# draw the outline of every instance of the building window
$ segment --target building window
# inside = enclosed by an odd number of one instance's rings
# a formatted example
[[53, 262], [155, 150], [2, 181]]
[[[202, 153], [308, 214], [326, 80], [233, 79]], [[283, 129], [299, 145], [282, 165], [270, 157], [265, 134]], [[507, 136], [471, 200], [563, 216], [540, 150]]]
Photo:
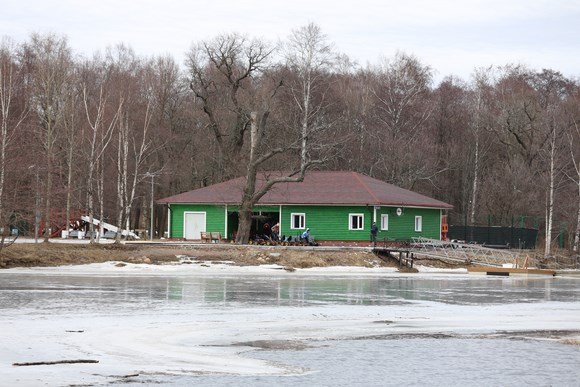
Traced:
[[389, 224], [389, 218], [388, 214], [382, 214], [381, 217], [381, 230], [386, 231], [388, 230]]
[[304, 229], [305, 227], [305, 214], [303, 213], [292, 213], [291, 216], [291, 229]]
[[363, 230], [364, 228], [364, 214], [349, 214], [349, 230]]
[[422, 230], [422, 216], [416, 216], [415, 219], [415, 232], [421, 232]]

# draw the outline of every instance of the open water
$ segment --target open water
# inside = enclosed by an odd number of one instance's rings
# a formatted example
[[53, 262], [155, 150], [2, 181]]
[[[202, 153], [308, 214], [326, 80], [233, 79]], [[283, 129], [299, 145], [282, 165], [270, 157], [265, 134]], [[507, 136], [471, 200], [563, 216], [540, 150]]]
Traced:
[[266, 351], [251, 355], [270, 361], [302, 367], [310, 372], [303, 375], [293, 376], [223, 376], [185, 377], [173, 379], [172, 383], [184, 385], [215, 386], [294, 386], [298, 385], [319, 386], [576, 386], [580, 385], [580, 352], [577, 348], [556, 343], [505, 340], [408, 338], [393, 340], [346, 340], [318, 343], [317, 347], [300, 351]]

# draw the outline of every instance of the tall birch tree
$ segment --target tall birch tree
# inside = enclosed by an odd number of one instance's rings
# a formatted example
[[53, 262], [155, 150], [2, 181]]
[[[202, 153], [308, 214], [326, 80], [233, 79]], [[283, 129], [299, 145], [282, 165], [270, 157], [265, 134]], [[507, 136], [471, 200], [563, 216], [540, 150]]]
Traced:
[[577, 189], [577, 203], [576, 223], [574, 229], [574, 236], [572, 249], [576, 254], [580, 253], [580, 144], [580, 129], [579, 120], [575, 117], [574, 117], [567, 133], [568, 145], [573, 168], [570, 178], [574, 183]]
[[7, 40], [2, 40], [0, 47], [0, 227], [5, 227], [7, 222], [4, 212], [4, 192], [6, 169], [6, 160], [9, 146], [14, 138], [18, 133], [22, 125], [27, 113], [26, 107], [16, 107], [16, 97], [22, 82], [22, 69], [16, 61], [16, 51], [12, 43]]
[[568, 96], [569, 82], [561, 73], [548, 70], [544, 70], [533, 77], [533, 83], [537, 91], [538, 105], [540, 106], [542, 114], [542, 126], [546, 132], [547, 142], [546, 149], [542, 154], [548, 163], [547, 170], [546, 214], [545, 231], [545, 243], [544, 258], [550, 258], [552, 254], [551, 248], [555, 209], [555, 196], [560, 187], [563, 174], [564, 166], [562, 159], [564, 144], [563, 140], [565, 136], [563, 115], [564, 115], [563, 103]]
[[[92, 243], [96, 242], [94, 236], [95, 198], [102, 199], [102, 186], [104, 179], [102, 170], [103, 158], [105, 152], [110, 143], [116, 123], [119, 117], [123, 104], [123, 100], [119, 99], [117, 105], [112, 105], [105, 89], [105, 79], [101, 79], [96, 85], [96, 90], [92, 90], [93, 94], [88, 90], [87, 84], [83, 84], [83, 100], [86, 118], [89, 128], [88, 132], [89, 136], [88, 153], [87, 194], [87, 205], [89, 221], [90, 241]], [[101, 204], [101, 222], [103, 221], [102, 216], [102, 201]]]
[[471, 196], [469, 206], [469, 224], [474, 225], [476, 221], [479, 195], [481, 180], [481, 172], [483, 160], [490, 148], [490, 144], [485, 141], [485, 132], [489, 130], [487, 121], [488, 110], [486, 94], [490, 87], [489, 80], [489, 76], [485, 71], [479, 70], [475, 72], [473, 83], [473, 88], [470, 99], [472, 119], [469, 127], [473, 140], [471, 144], [472, 152], [473, 171], [471, 185]]
[[64, 133], [63, 147], [65, 152], [64, 159], [66, 166], [66, 208], [65, 212], [66, 224], [66, 230], [69, 231], [69, 227], [73, 220], [71, 217], [71, 210], [73, 197], [73, 193], [79, 191], [78, 187], [74, 187], [74, 177], [77, 170], [74, 165], [79, 161], [76, 157], [84, 134], [84, 125], [81, 125], [82, 111], [81, 94], [78, 85], [78, 79], [72, 74], [73, 81], [67, 90], [65, 100], [65, 104], [63, 114], [63, 135]]
[[[140, 133], [136, 130], [132, 126], [127, 113], [123, 115], [118, 124], [117, 173], [117, 196], [119, 207], [117, 218], [117, 223], [120, 230], [124, 228], [128, 232], [132, 206], [136, 196], [137, 184], [143, 180], [142, 170], [145, 162], [150, 152], [152, 143], [149, 136], [151, 122], [152, 118], [151, 113], [151, 103], [148, 99], [145, 109], [142, 126]], [[120, 242], [120, 232], [116, 237], [116, 243]], [[131, 156], [132, 169], [130, 171], [129, 160]]]
[[297, 75], [286, 82], [300, 113], [301, 163], [305, 165], [310, 161], [308, 140], [313, 133], [328, 129], [329, 122], [321, 119], [325, 106], [328, 102], [325, 97], [326, 91], [329, 87], [329, 73], [336, 61], [337, 56], [334, 51], [332, 45], [316, 24], [312, 23], [292, 31], [286, 49], [286, 65]]

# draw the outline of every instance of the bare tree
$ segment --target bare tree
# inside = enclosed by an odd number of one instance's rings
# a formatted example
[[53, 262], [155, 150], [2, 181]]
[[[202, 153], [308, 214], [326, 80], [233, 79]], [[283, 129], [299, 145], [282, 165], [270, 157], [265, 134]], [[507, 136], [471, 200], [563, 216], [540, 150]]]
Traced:
[[[146, 103], [145, 113], [143, 119], [143, 126], [140, 134], [140, 139], [137, 139], [132, 129], [126, 112], [118, 125], [118, 141], [117, 164], [118, 177], [117, 180], [117, 197], [119, 205], [119, 210], [117, 218], [117, 223], [120, 229], [124, 228], [129, 232], [129, 223], [131, 211], [131, 207], [135, 199], [136, 191], [138, 183], [142, 180], [142, 173], [143, 165], [147, 157], [152, 144], [148, 135], [151, 122], [151, 105], [150, 100]], [[132, 156], [133, 170], [130, 172], [128, 163], [130, 154]], [[119, 242], [121, 236], [119, 232], [116, 237], [116, 242]], [[130, 144], [132, 148], [130, 151]]]
[[79, 146], [83, 136], [83, 127], [80, 123], [80, 116], [82, 113], [81, 97], [78, 87], [78, 80], [72, 74], [73, 81], [66, 91], [63, 112], [63, 126], [64, 142], [63, 140], [65, 154], [64, 158], [67, 169], [66, 174], [66, 230], [68, 234], [70, 224], [72, 223], [71, 214], [71, 210], [73, 197], [73, 193], [79, 189], [73, 186], [73, 178], [76, 171], [74, 167], [77, 160], [75, 157], [77, 155]]
[[[96, 173], [101, 172], [97, 188], [98, 197], [102, 200], [102, 194], [101, 190], [103, 178], [102, 171], [103, 156], [112, 138], [113, 131], [123, 105], [123, 100], [120, 99], [112, 116], [108, 117], [106, 113], [109, 102], [108, 97], [104, 89], [104, 85], [102, 82], [97, 89], [98, 96], [90, 96], [87, 86], [83, 84], [83, 98], [86, 116], [90, 131], [89, 148], [88, 161], [89, 159], [87, 182], [87, 191], [88, 210], [90, 233], [90, 242], [95, 243], [93, 219], [94, 221], [95, 177]], [[102, 223], [102, 214], [100, 220]]]
[[[308, 140], [313, 132], [328, 129], [329, 123], [319, 119], [327, 101], [325, 97], [326, 91], [329, 87], [329, 73], [336, 60], [337, 56], [327, 38], [322, 32], [319, 26], [311, 23], [303, 27], [293, 30], [289, 38], [286, 53], [287, 66], [296, 74], [296, 78], [292, 78], [286, 83], [300, 112], [301, 136], [301, 163], [306, 165], [309, 160], [308, 149]], [[316, 93], [320, 95], [315, 99]]]
[[412, 188], [416, 182], [440, 172], [431, 170], [432, 163], [424, 163], [429, 150], [421, 140], [426, 130], [425, 125], [432, 111], [429, 101], [430, 91], [429, 87], [432, 79], [432, 71], [429, 67], [422, 64], [414, 57], [399, 52], [392, 61], [384, 60], [380, 68], [375, 70], [376, 78], [373, 93], [376, 98], [376, 114], [379, 124], [377, 131], [381, 133], [380, 142], [386, 147], [381, 153], [381, 166], [386, 172], [387, 180]]
[[471, 186], [471, 199], [469, 205], [469, 223], [474, 226], [476, 219], [476, 211], [478, 207], [479, 191], [481, 180], [482, 159], [484, 158], [491, 147], [490, 143], [485, 141], [485, 135], [489, 130], [487, 115], [489, 109], [486, 96], [487, 92], [491, 87], [488, 72], [481, 70], [477, 70], [474, 76], [471, 103], [472, 119], [470, 123], [469, 129], [473, 137], [472, 147], [473, 171]]
[[196, 97], [207, 120], [206, 125], [216, 142], [218, 149], [218, 167], [226, 176], [239, 173], [238, 162], [244, 155], [245, 139], [251, 124], [251, 120], [248, 103], [254, 90], [255, 82], [260, 73], [268, 66], [268, 60], [274, 50], [266, 44], [257, 40], [249, 40], [237, 34], [221, 35], [210, 41], [202, 42], [193, 46], [189, 53], [187, 63], [191, 78], [190, 87]]
[[[191, 50], [188, 62], [192, 78], [190, 86], [194, 92], [208, 121], [208, 127], [213, 134], [220, 151], [220, 162], [231, 171], [240, 170], [246, 178], [239, 210], [239, 225], [236, 238], [236, 243], [247, 243], [250, 236], [252, 209], [258, 201], [273, 186], [278, 183], [302, 181], [307, 169], [320, 161], [311, 159], [308, 151], [313, 128], [313, 118], [316, 114], [311, 100], [317, 80], [326, 63], [327, 48], [319, 29], [312, 25], [294, 33], [290, 64], [298, 71], [299, 87], [296, 102], [301, 110], [300, 128], [293, 140], [281, 142], [273, 135], [269, 119], [282, 83], [278, 72], [269, 66], [268, 60], [274, 50], [264, 43], [254, 40], [250, 41], [238, 35], [226, 35], [218, 37], [212, 41], [199, 44]], [[298, 152], [299, 161], [288, 174], [271, 174], [265, 179], [258, 179], [259, 175], [274, 158], [283, 154]], [[244, 141], [249, 128], [249, 142]]]
[[39, 118], [39, 123], [37, 127], [37, 135], [45, 154], [44, 163], [46, 167], [45, 188], [45, 211], [44, 215], [45, 221], [45, 232], [44, 239], [46, 243], [50, 236], [53, 187], [53, 176], [56, 157], [56, 143], [58, 139], [57, 131], [62, 127], [62, 118], [66, 89], [70, 87], [69, 78], [72, 62], [71, 51], [68, 45], [66, 38], [53, 35], [42, 36], [37, 34], [32, 34], [29, 44], [25, 46], [25, 56], [30, 62], [32, 68], [33, 86], [32, 104]]
[[[552, 231], [554, 218], [555, 206], [555, 195], [557, 190], [561, 187], [561, 183], [564, 167], [562, 160], [562, 156], [564, 145], [562, 140], [565, 135], [564, 129], [566, 125], [563, 120], [563, 101], [568, 97], [569, 81], [563, 77], [561, 73], [548, 70], [544, 70], [540, 73], [538, 73], [531, 79], [537, 91], [538, 105], [540, 106], [542, 114], [542, 125], [547, 133], [547, 147], [546, 151], [548, 164], [547, 173], [548, 182], [546, 206], [546, 228], [545, 233], [546, 237], [544, 257], [549, 258], [551, 254]], [[543, 156], [544, 152], [540, 155]]]
[[497, 111], [497, 124], [492, 127], [497, 139], [512, 155], [521, 157], [530, 168], [534, 166], [549, 136], [548, 132], [540, 130], [542, 114], [542, 108], [532, 81], [533, 74], [529, 69], [519, 66], [507, 66], [499, 69], [501, 73], [495, 87], [495, 95], [496, 103], [494, 107]]
[[8, 147], [14, 138], [18, 133], [27, 113], [27, 109], [22, 107], [19, 111], [16, 105], [15, 96], [20, 86], [17, 84], [22, 81], [21, 74], [22, 69], [16, 64], [16, 53], [11, 43], [7, 40], [3, 40], [0, 46], [0, 227], [4, 227], [6, 222], [4, 214], [4, 204], [3, 200], [6, 170], [6, 160]]
[[580, 126], [576, 117], [574, 117], [567, 133], [568, 145], [573, 168], [573, 172], [569, 177], [574, 182], [577, 187], [577, 210], [576, 223], [574, 231], [574, 241], [572, 250], [576, 253], [580, 253], [580, 145]]
[[554, 202], [556, 171], [556, 153], [558, 146], [557, 139], [558, 141], [558, 135], [555, 124], [552, 120], [548, 125], [550, 134], [548, 144], [548, 149], [549, 169], [548, 174], [549, 178], [548, 195], [546, 206], [545, 246], [544, 257], [548, 259], [551, 255], [551, 246], [554, 209]]
[[556, 194], [561, 191], [565, 182], [564, 178], [567, 163], [564, 160], [565, 143], [564, 142], [566, 136], [565, 131], [565, 124], [562, 119], [562, 109], [552, 106], [547, 113], [546, 122], [546, 128], [550, 134], [545, 151], [541, 158], [546, 159], [548, 165], [547, 168], [546, 221], [545, 232], [546, 240], [544, 254], [545, 259], [551, 257], [552, 232], [554, 225], [554, 219], [556, 212]]
[[540, 158], [549, 136], [542, 126], [543, 115], [537, 93], [532, 82], [533, 74], [529, 69], [519, 66], [506, 66], [499, 68], [493, 68], [488, 71], [491, 85], [488, 108], [490, 112], [486, 134], [491, 135], [493, 151], [490, 155], [489, 162], [481, 175], [479, 202], [485, 212], [498, 224], [509, 224], [514, 216], [523, 214], [541, 216], [544, 208], [535, 205], [534, 212], [530, 211], [530, 203], [543, 203], [542, 191], [537, 189], [538, 183], [545, 175], [545, 165]]
[[[236, 243], [247, 243], [250, 235], [251, 218], [253, 207], [274, 185], [285, 182], [298, 182], [303, 181], [306, 171], [314, 165], [323, 163], [324, 152], [316, 138], [331, 127], [330, 122], [324, 119], [324, 112], [327, 102], [325, 97], [328, 87], [329, 73], [336, 59], [336, 55], [326, 37], [317, 25], [311, 23], [293, 31], [289, 38], [286, 48], [286, 65], [293, 73], [285, 79], [285, 83], [299, 113], [299, 130], [293, 140], [276, 148], [268, 148], [264, 142], [268, 129], [267, 122], [270, 112], [270, 106], [267, 102], [261, 111], [251, 112], [250, 158], [247, 169], [244, 191], [239, 213], [240, 219]], [[263, 180], [257, 185], [257, 176], [260, 168], [274, 157], [285, 152], [299, 152], [299, 159], [294, 170], [286, 174], [281, 173], [270, 175], [263, 174]], [[271, 98], [275, 97], [278, 88], [274, 88]], [[323, 149], [334, 141], [328, 140]]]
[[[188, 65], [191, 76], [190, 88], [194, 93], [207, 120], [207, 126], [218, 147], [218, 167], [225, 176], [241, 172], [245, 173], [248, 179], [244, 191], [244, 197], [239, 211], [241, 228], [238, 232], [237, 241], [247, 242], [249, 238], [249, 226], [253, 205], [252, 200], [255, 190], [255, 180], [259, 164], [258, 146], [261, 146], [270, 110], [269, 99], [275, 95], [280, 85], [274, 85], [270, 96], [265, 97], [266, 102], [259, 113], [251, 110], [252, 94], [256, 92], [256, 84], [261, 73], [268, 66], [268, 61], [273, 49], [264, 43], [257, 40], [249, 40], [237, 34], [219, 36], [210, 41], [202, 42], [192, 47], [188, 57]], [[251, 126], [249, 152], [245, 155], [246, 134]]]

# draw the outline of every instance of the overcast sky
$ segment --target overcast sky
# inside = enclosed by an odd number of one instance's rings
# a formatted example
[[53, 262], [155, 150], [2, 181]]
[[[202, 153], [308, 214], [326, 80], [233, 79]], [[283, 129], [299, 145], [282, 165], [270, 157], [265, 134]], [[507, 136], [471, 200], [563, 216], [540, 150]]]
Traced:
[[76, 52], [88, 55], [121, 42], [128, 43], [139, 55], [172, 54], [181, 65], [191, 43], [220, 33], [233, 31], [271, 40], [284, 39], [292, 29], [313, 22], [317, 23], [341, 51], [360, 64], [377, 63], [380, 57], [390, 57], [398, 50], [413, 54], [436, 70], [436, 80], [452, 73], [467, 79], [475, 67], [520, 63], [535, 69], [551, 68], [573, 77], [580, 77], [580, 0], [561, 1], [555, 0], [359, 0], [189, 0], [93, 0], [0, 0], [0, 34], [9, 36], [18, 42], [25, 41], [31, 32], [53, 32], [65, 35]]

